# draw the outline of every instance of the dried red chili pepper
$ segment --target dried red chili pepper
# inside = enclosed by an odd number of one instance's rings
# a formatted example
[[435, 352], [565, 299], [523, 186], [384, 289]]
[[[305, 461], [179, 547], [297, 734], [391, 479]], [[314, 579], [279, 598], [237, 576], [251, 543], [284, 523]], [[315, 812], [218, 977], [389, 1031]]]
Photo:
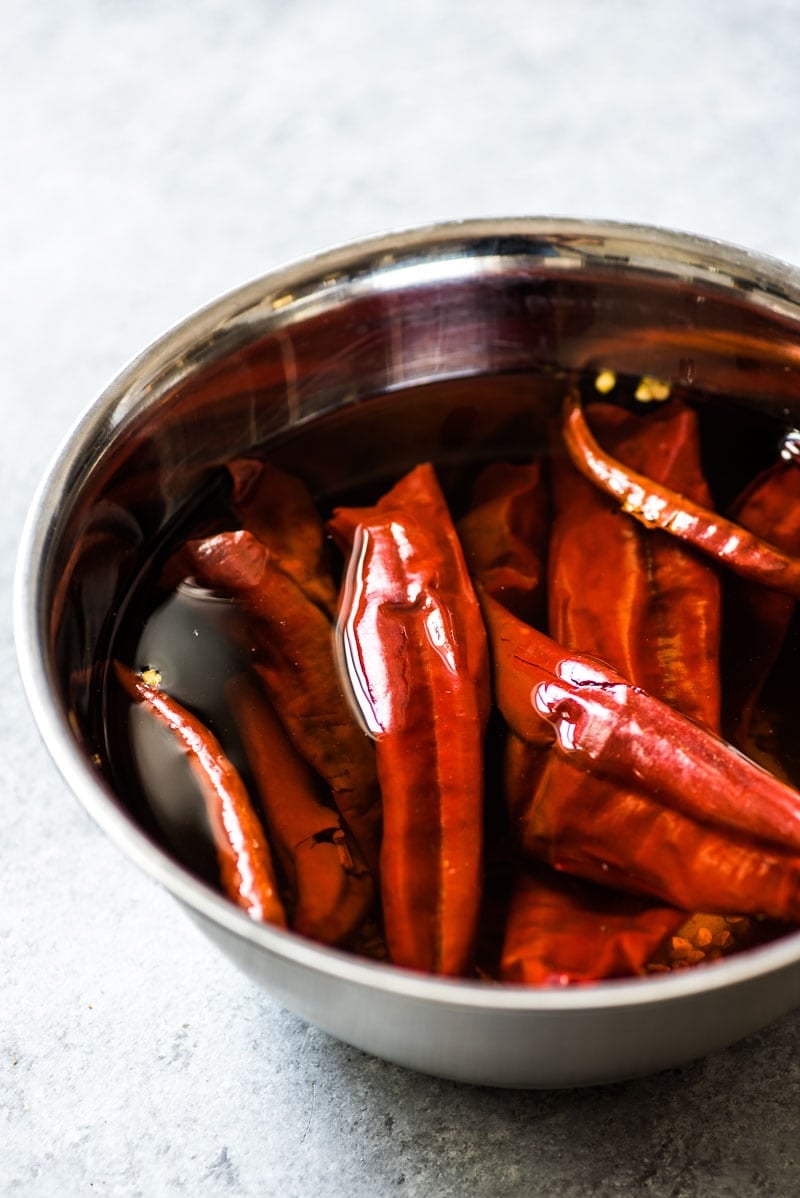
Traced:
[[[518, 870], [509, 903], [501, 886], [491, 917], [492, 929], [501, 941], [502, 953], [497, 963], [484, 947], [484, 956], [491, 972], [505, 980], [529, 984], [566, 984], [640, 972], [665, 938], [681, 929], [685, 914], [641, 898], [599, 887], [582, 879], [562, 877], [545, 868]], [[471, 570], [485, 592], [531, 624], [544, 618], [549, 499], [539, 465], [510, 467], [500, 464], [488, 466], [478, 477], [470, 510], [457, 526]], [[546, 763], [546, 754], [508, 729], [505, 747], [504, 790], [510, 813], [525, 812]], [[610, 503], [569, 468], [570, 480], [589, 491], [590, 509], [598, 504], [607, 511]], [[614, 527], [629, 525], [614, 512]], [[591, 526], [596, 550], [598, 528]], [[598, 592], [598, 601], [608, 602], [607, 595]]]
[[342, 825], [337, 810], [319, 799], [319, 780], [294, 749], [260, 686], [246, 675], [238, 675], [226, 685], [225, 696], [235, 720], [257, 788], [272, 846], [289, 882], [293, 898], [290, 923], [293, 930], [328, 944], [346, 944], [359, 931], [373, 902], [373, 880], [357, 848]]
[[280, 566], [268, 548], [252, 534], [244, 530], [225, 533], [187, 544], [182, 553], [201, 584], [233, 598], [246, 616], [250, 639], [255, 650], [253, 667], [262, 680], [271, 703], [297, 749], [329, 786], [334, 802], [372, 871], [377, 867], [381, 817], [373, 748], [358, 726], [344, 694], [335, 661], [332, 623], [325, 613]]
[[[553, 463], [554, 510], [549, 569], [549, 632], [558, 643], [604, 659], [631, 681], [680, 711], [718, 731], [720, 716], [720, 687], [721, 585], [713, 565], [658, 529], [650, 531], [623, 517], [614, 501], [582, 477], [563, 456]], [[585, 419], [607, 452], [625, 466], [709, 508], [713, 502], [701, 468], [699, 430], [695, 413], [676, 397], [643, 416], [603, 402], [587, 407]]]
[[[726, 727], [735, 743], [757, 758], [759, 750], [752, 736], [752, 728], [761, 689], [783, 646], [796, 606], [796, 600], [790, 596], [735, 577], [729, 585], [729, 602], [728, 640], [739, 650], [746, 645], [747, 653], [736, 652], [736, 669], [731, 671], [726, 683]], [[736, 500], [732, 507], [732, 515], [742, 526], [761, 537], [768, 537], [772, 544], [788, 554], [800, 556], [800, 463], [792, 457], [779, 461], [759, 475]]]
[[572, 393], [565, 402], [563, 436], [565, 446], [575, 466], [601, 489], [616, 499], [622, 510], [648, 528], [662, 530], [692, 546], [742, 576], [770, 588], [800, 599], [800, 559], [786, 553], [734, 522], [623, 465], [602, 449], [592, 435], [577, 395]]
[[452, 976], [468, 971], [473, 953], [481, 889], [483, 766], [483, 735], [490, 704], [486, 634], [460, 546], [432, 466], [423, 464], [405, 477], [371, 508], [337, 509], [329, 527], [349, 556], [340, 609], [341, 646], [356, 703], [375, 742], [385, 817], [380, 871], [385, 930], [391, 959], [399, 965]]
[[[717, 732], [720, 726], [719, 652], [721, 613], [719, 580], [712, 566], [676, 539], [624, 518], [615, 502], [567, 465], [556, 472], [556, 514], [551, 588], [561, 599], [552, 611], [551, 635], [563, 645], [596, 654], [614, 665], [634, 683]], [[694, 412], [676, 397], [640, 417], [603, 403], [586, 408], [585, 419], [606, 452], [626, 466], [710, 509], [712, 500], [701, 469], [699, 431]], [[677, 952], [665, 947], [653, 962], [667, 969], [706, 960], [706, 948], [692, 939], [695, 925], [704, 936], [719, 918], [698, 912], [676, 931]], [[736, 580], [744, 589], [757, 591], [770, 604], [794, 604], [788, 597]], [[733, 945], [733, 932], [727, 929], [726, 952]], [[591, 577], [593, 560], [600, 564], [596, 577]], [[723, 956], [723, 947], [713, 945], [714, 954]], [[764, 522], [760, 532], [769, 533], [769, 525]]]
[[469, 510], [458, 523], [458, 532], [471, 576], [480, 578], [483, 588], [515, 614], [529, 623], [539, 625], [546, 616], [545, 566], [548, 535], [549, 499], [541, 462], [518, 464], [498, 462], [487, 465], [476, 478]]
[[525, 851], [564, 870], [611, 886], [650, 894], [683, 910], [762, 914], [785, 920], [800, 921], [800, 796], [711, 733], [633, 685], [597, 659], [560, 648], [554, 641], [519, 621], [488, 595], [481, 599], [491, 643], [497, 701], [505, 719], [519, 736], [542, 750], [545, 764], [525, 810], [517, 812], [519, 838]]
[[686, 916], [668, 906], [654, 906], [651, 900], [617, 891], [541, 867], [532, 866], [518, 873], [507, 921], [502, 954], [500, 976], [503, 981], [533, 985], [561, 985], [637, 975], [665, 941], [678, 931]]
[[[545, 621], [547, 603], [545, 571], [549, 530], [550, 500], [542, 463], [524, 464], [491, 463], [477, 477], [469, 512], [458, 522], [458, 531], [470, 572], [485, 591], [526, 622], [536, 625]], [[509, 729], [505, 754], [504, 787], [508, 804], [513, 808], [517, 793], [527, 796], [531, 786], [530, 777], [539, 767], [530, 747]]]
[[324, 529], [313, 499], [302, 480], [279, 470], [270, 463], [255, 459], [238, 459], [227, 466], [233, 482], [230, 505], [244, 528], [266, 545], [282, 570], [294, 580], [307, 597], [320, 606], [333, 619], [335, 615], [338, 596], [327, 559]]
[[148, 684], [133, 671], [117, 662], [115, 668], [117, 678], [130, 697], [147, 708], [174, 736], [183, 749], [203, 797], [218, 858], [222, 886], [224, 893], [255, 919], [286, 927], [286, 917], [279, 893], [268, 842], [241, 777], [225, 754], [218, 740], [196, 717], [159, 688]]

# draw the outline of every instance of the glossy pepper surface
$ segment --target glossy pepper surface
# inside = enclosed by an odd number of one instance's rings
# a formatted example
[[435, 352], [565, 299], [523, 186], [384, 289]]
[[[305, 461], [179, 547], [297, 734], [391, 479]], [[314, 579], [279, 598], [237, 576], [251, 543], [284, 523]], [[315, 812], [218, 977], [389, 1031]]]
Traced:
[[276, 712], [298, 751], [326, 782], [335, 803], [370, 867], [375, 867], [380, 840], [380, 798], [377, 782], [374, 751], [357, 724], [342, 688], [335, 660], [332, 622], [322, 608], [310, 600], [301, 586], [281, 566], [280, 561], [261, 540], [245, 529], [187, 543], [184, 553], [200, 583], [230, 598], [238, 605], [246, 620], [248, 638], [253, 648], [253, 665]]
[[[667, 937], [679, 930], [685, 918], [682, 912], [575, 877], [567, 877], [543, 866], [513, 867], [513, 853], [505, 870], [514, 869], [515, 877], [507, 910], [503, 913], [498, 975], [504, 981], [528, 985], [564, 985], [640, 973]], [[541, 464], [509, 465], [498, 463], [487, 466], [478, 477], [469, 511], [457, 526], [470, 567], [482, 590], [528, 623], [544, 622], [546, 614], [546, 570], [550, 500]], [[505, 742], [504, 792], [510, 812], [525, 811], [547, 764], [547, 751], [507, 728]], [[581, 497], [593, 515], [599, 502], [603, 516], [613, 507], [609, 502], [569, 467], [566, 485], [577, 485], [590, 493]], [[598, 620], [615, 618], [604, 611], [609, 602], [608, 585], [586, 595], [575, 577], [575, 593], [599, 607]], [[602, 532], [593, 521], [585, 551], [597, 555]], [[629, 524], [614, 511], [613, 534]], [[580, 507], [569, 511], [573, 520], [585, 517]], [[583, 528], [569, 525], [575, 535], [582, 536]], [[574, 552], [569, 564], [577, 564]]]
[[384, 827], [380, 869], [385, 932], [391, 959], [399, 965], [453, 976], [470, 970], [481, 894], [483, 766], [483, 740], [489, 705], [489, 676], [486, 638], [481, 615], [451, 518], [431, 465], [421, 465], [398, 482], [373, 508], [338, 508], [329, 527], [349, 556], [340, 609], [341, 654], [363, 722], [375, 742], [383, 802]]
[[185, 753], [203, 798], [219, 864], [222, 887], [226, 895], [256, 920], [286, 926], [286, 916], [280, 896], [269, 844], [241, 777], [224, 752], [218, 740], [200, 720], [158, 687], [150, 685], [128, 667], [115, 663], [115, 675], [131, 699], [141, 704], [163, 725], [168, 728]]
[[[651, 530], [624, 516], [615, 501], [582, 476], [563, 455], [553, 462], [554, 508], [549, 567], [549, 632], [559, 644], [601, 657], [631, 681], [677, 709], [718, 731], [720, 718], [721, 585], [717, 571], [709, 561], [659, 529]], [[675, 398], [640, 415], [606, 403], [591, 404], [584, 414], [594, 436], [621, 464], [710, 508], [711, 495], [701, 470], [699, 429], [694, 411]]]
[[626, 466], [601, 447], [592, 434], [578, 396], [572, 392], [565, 402], [563, 432], [565, 445], [573, 463], [584, 475], [617, 501], [624, 512], [648, 528], [661, 530], [693, 547], [734, 572], [763, 586], [800, 598], [800, 560], [727, 518]]
[[261, 804], [270, 841], [288, 883], [292, 898], [289, 922], [293, 930], [327, 944], [348, 944], [360, 929], [373, 904], [373, 879], [332, 802], [325, 802], [321, 781], [295, 750], [256, 679], [244, 674], [230, 679], [224, 691], [245, 750]]
[[800, 796], [709, 731], [640, 690], [599, 660], [564, 649], [545, 635], [523, 624], [488, 596], [482, 599], [491, 641], [497, 702], [506, 720], [520, 738], [545, 751], [527, 805], [514, 813], [520, 842], [526, 852], [565, 870], [611, 886], [649, 894], [682, 910], [761, 914], [795, 922], [800, 916]]

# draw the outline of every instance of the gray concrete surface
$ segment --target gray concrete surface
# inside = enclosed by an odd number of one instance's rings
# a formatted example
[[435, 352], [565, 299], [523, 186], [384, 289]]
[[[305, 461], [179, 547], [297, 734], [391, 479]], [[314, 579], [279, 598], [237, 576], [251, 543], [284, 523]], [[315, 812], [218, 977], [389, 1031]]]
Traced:
[[405, 0], [404, 4], [273, 0], [140, 0], [76, 0], [71, 5], [4, 0], [0, 23], [0, 415], [2, 422], [0, 553], [2, 685], [0, 689], [0, 1194], [373, 1196], [640, 1195], [664, 1198], [797, 1194], [800, 1190], [800, 1014], [690, 1068], [604, 1090], [524, 1094], [469, 1089], [404, 1072], [338, 1044], [278, 1008], [215, 955], [171, 901], [108, 844], [75, 804], [38, 740], [16, 676], [9, 611], [12, 570], [21, 524], [38, 477], [70, 424], [126, 361], [166, 328], [212, 297], [281, 262], [381, 229], [468, 215], [543, 213], [641, 220], [725, 238], [800, 263], [800, 8], [790, 0], [713, 0], [644, 5], [622, 0]]

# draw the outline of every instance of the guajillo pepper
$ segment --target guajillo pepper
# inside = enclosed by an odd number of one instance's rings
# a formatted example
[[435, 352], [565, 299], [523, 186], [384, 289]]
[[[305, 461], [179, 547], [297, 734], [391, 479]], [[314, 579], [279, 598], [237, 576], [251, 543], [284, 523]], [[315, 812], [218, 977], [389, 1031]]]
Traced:
[[545, 762], [525, 809], [516, 812], [518, 837], [525, 851], [561, 869], [608, 885], [652, 895], [682, 910], [769, 915], [779, 920], [800, 921], [800, 795], [696, 723], [636, 687], [599, 660], [570, 651], [519, 621], [488, 595], [481, 598], [491, 644], [497, 703], [515, 733], [543, 751]]
[[614, 890], [534, 864], [518, 873], [504, 937], [500, 976], [503, 981], [533, 985], [561, 985], [636, 975], [664, 942], [677, 932], [685, 917], [683, 913], [667, 906], [655, 906], [652, 900]]
[[[546, 618], [547, 597], [545, 573], [549, 530], [550, 499], [541, 462], [524, 464], [493, 463], [483, 468], [476, 481], [470, 508], [458, 523], [458, 532], [471, 576], [479, 581], [484, 590], [520, 618], [531, 624], [542, 624]], [[537, 754], [509, 729], [505, 745], [504, 788], [509, 805], [513, 808], [517, 792], [527, 796], [539, 765]]]
[[337, 811], [319, 798], [320, 780], [296, 752], [258, 683], [247, 675], [238, 675], [230, 680], [224, 689], [255, 781], [272, 846], [290, 886], [293, 899], [289, 923], [295, 931], [328, 944], [347, 944], [360, 929], [373, 901], [373, 880], [358, 850], [342, 824]]
[[[548, 531], [549, 498], [541, 461], [521, 464], [491, 462], [480, 471], [475, 482], [469, 509], [456, 526], [471, 576], [478, 579], [486, 590], [521, 618], [536, 624], [546, 618], [545, 562]], [[490, 803], [494, 796], [487, 794], [486, 826], [487, 834], [483, 894], [478, 943], [478, 967], [491, 977], [500, 977], [502, 947], [516, 870], [514, 848], [509, 843], [505, 815], [501, 802]], [[497, 763], [504, 776], [504, 791], [518, 786], [528, 795], [527, 773], [530, 766], [536, 767], [536, 751], [507, 728], [496, 751], [503, 756]]]
[[571, 459], [578, 470], [616, 500], [622, 510], [648, 528], [663, 530], [742, 576], [770, 588], [800, 599], [800, 560], [735, 523], [624, 465], [600, 447], [592, 434], [577, 395], [573, 393], [566, 400], [564, 413], [563, 440]]
[[[553, 462], [554, 513], [549, 564], [549, 631], [558, 644], [603, 658], [632, 682], [717, 732], [720, 718], [720, 686], [721, 586], [715, 567], [687, 547], [657, 529], [652, 531], [624, 518], [615, 502], [579, 474], [563, 456]], [[711, 495], [701, 470], [699, 429], [694, 411], [676, 398], [640, 416], [603, 402], [590, 405], [584, 418], [605, 449], [623, 465], [710, 508]]]
[[306, 596], [334, 618], [337, 604], [337, 592], [326, 556], [324, 529], [313, 499], [302, 480], [279, 470], [270, 463], [245, 457], [229, 463], [227, 468], [234, 484], [230, 499], [231, 507], [244, 528], [267, 546], [280, 568], [295, 581]]
[[185, 753], [203, 798], [217, 854], [223, 892], [256, 920], [286, 926], [286, 916], [280, 897], [269, 845], [265, 834], [240, 775], [225, 754], [218, 740], [197, 718], [158, 687], [150, 685], [132, 670], [117, 662], [115, 668], [117, 678], [130, 697], [142, 705], [171, 732]]
[[[554, 508], [549, 579], [551, 636], [562, 646], [601, 657], [638, 686], [718, 733], [720, 726], [721, 585], [715, 566], [676, 539], [624, 517], [615, 501], [582, 476], [563, 456], [554, 462]], [[587, 406], [584, 419], [606, 451], [624, 466], [711, 509], [712, 498], [701, 468], [699, 427], [695, 413], [677, 396], [641, 414], [604, 403]], [[689, 926], [673, 929], [680, 944], [688, 939]], [[711, 917], [702, 917], [701, 927], [711, 926]], [[705, 954], [690, 944], [700, 960]]]
[[[500, 956], [496, 962], [487, 954], [490, 969], [503, 980], [531, 985], [575, 983], [640, 973], [665, 940], [681, 928], [685, 914], [668, 907], [654, 905], [652, 900], [600, 887], [583, 879], [561, 875], [545, 867], [516, 868], [506, 860], [504, 875], [515, 870], [507, 910], [500, 905], [506, 894], [499, 889], [496, 904], [502, 913]], [[546, 606], [545, 577], [549, 499], [540, 467], [492, 465], [479, 474], [470, 510], [457, 525], [469, 566], [484, 592], [530, 624], [544, 619]], [[547, 761], [547, 753], [508, 729], [505, 742], [504, 790], [510, 813], [525, 811]], [[611, 504], [579, 476], [568, 480], [587, 490], [590, 516], [598, 502], [603, 510]], [[597, 526], [593, 524], [594, 550], [600, 542]], [[613, 532], [627, 523], [615, 515]], [[498, 915], [491, 911], [492, 927], [497, 933]]]
[[548, 535], [549, 499], [541, 462], [518, 464], [496, 462], [485, 466], [476, 479], [469, 510], [458, 523], [458, 534], [462, 544], [470, 574], [480, 578], [483, 587], [513, 613], [531, 624], [540, 624], [546, 616], [545, 564]]
[[490, 702], [486, 634], [460, 546], [432, 466], [423, 464], [402, 479], [372, 508], [338, 508], [330, 524], [335, 540], [350, 553], [339, 611], [342, 655], [358, 709], [374, 741], [383, 800], [384, 825], [380, 873], [385, 932], [391, 960], [402, 966], [448, 975], [464, 974], [472, 964], [481, 891], [483, 770], [483, 737]]
[[183, 554], [201, 584], [232, 598], [243, 612], [254, 653], [253, 667], [263, 683], [272, 706], [299, 752], [326, 782], [337, 807], [371, 870], [376, 870], [380, 837], [381, 813], [373, 747], [359, 728], [343, 691], [335, 660], [333, 630], [329, 617], [281, 567], [267, 546], [246, 530], [224, 533], [187, 544]]

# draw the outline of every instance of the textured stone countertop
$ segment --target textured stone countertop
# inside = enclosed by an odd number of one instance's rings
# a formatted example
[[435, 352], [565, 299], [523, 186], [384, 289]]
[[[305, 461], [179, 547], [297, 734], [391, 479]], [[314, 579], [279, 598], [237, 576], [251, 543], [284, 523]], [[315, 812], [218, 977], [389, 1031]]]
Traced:
[[17, 679], [10, 616], [13, 564], [22, 522], [38, 478], [70, 425], [122, 366], [165, 329], [211, 298], [282, 262], [379, 230], [453, 217], [534, 213], [604, 217], [662, 224], [731, 240], [800, 264], [800, 8], [791, 0], [714, 0], [642, 5], [622, 0], [405, 0], [404, 4], [313, 0], [81, 1], [68, 5], [6, 0], [0, 30], [0, 349], [3, 446], [0, 575], [2, 614], [0, 906], [0, 1194], [355, 1196], [645, 1195], [668, 1198], [800, 1193], [800, 1013], [707, 1060], [655, 1077], [592, 1091], [512, 1093], [464, 1087], [403, 1071], [336, 1042], [282, 1010], [215, 953], [171, 899], [113, 848], [83, 813], [40, 742]]

